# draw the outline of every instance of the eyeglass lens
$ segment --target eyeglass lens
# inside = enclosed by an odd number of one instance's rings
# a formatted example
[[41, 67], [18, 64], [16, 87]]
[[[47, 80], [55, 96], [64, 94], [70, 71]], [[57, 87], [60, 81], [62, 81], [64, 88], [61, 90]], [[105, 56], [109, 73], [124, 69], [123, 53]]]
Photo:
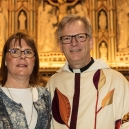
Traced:
[[86, 40], [87, 36], [87, 34], [86, 33], [83, 33], [79, 34], [71, 36], [67, 35], [69, 36], [62, 36], [61, 39], [62, 43], [66, 44], [64, 43], [68, 44], [66, 43], [71, 43], [72, 42], [72, 38], [75, 37], [76, 41], [79, 42], [84, 42]]
[[27, 49], [23, 51], [22, 51], [19, 49], [12, 48], [14, 49], [10, 49], [9, 51], [12, 57], [17, 57], [21, 56], [22, 52], [24, 52], [25, 56], [26, 57], [30, 58], [34, 56], [34, 54], [35, 54], [33, 50], [29, 49]]

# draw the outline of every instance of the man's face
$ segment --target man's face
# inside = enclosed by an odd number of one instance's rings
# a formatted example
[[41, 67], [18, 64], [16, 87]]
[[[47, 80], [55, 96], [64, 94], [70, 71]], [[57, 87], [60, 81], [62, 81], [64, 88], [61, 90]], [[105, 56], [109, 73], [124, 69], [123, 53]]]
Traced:
[[[80, 68], [88, 64], [91, 58], [90, 55], [90, 50], [91, 50], [93, 45], [92, 38], [91, 38], [88, 36], [87, 36], [85, 41], [81, 42], [76, 41], [75, 37], [73, 37], [71, 43], [69, 44], [63, 44], [60, 40], [60, 46], [61, 52], [63, 52], [67, 59], [69, 63], [72, 68]], [[82, 33], [87, 33], [86, 29], [85, 28], [84, 23], [81, 22], [81, 21], [77, 21], [69, 25], [66, 25], [64, 29], [62, 31], [61, 36], [62, 36], [71, 35], [69, 36], [76, 35]]]

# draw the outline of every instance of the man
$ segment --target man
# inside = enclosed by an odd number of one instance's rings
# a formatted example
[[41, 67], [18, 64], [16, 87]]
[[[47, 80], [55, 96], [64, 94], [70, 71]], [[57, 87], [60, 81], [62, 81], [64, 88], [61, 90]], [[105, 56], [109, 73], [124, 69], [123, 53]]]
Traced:
[[58, 27], [58, 35], [61, 52], [63, 52], [67, 59], [65, 64], [56, 74], [52, 76], [48, 82], [47, 86], [51, 92], [52, 100], [52, 110], [53, 118], [52, 123], [53, 129], [129, 129], [129, 105], [128, 101], [129, 97], [129, 86], [128, 82], [123, 75], [116, 71], [111, 69], [103, 60], [99, 59], [93, 59], [90, 55], [90, 50], [92, 49], [93, 45], [92, 32], [92, 28], [90, 23], [88, 19], [78, 16], [74, 15], [68, 15], [61, 20]]

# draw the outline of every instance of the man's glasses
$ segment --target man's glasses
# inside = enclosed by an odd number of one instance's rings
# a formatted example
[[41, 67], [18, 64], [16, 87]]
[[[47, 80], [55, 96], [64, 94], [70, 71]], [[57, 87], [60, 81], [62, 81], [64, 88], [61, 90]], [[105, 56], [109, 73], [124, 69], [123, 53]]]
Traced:
[[60, 37], [61, 42], [64, 44], [69, 44], [73, 41], [72, 40], [74, 36], [77, 42], [82, 42], [86, 41], [87, 37], [89, 36], [90, 37], [87, 33], [78, 33], [80, 34], [72, 35], [68, 35]]
[[10, 55], [15, 58], [20, 57], [22, 53], [23, 52], [24, 52], [25, 57], [27, 58], [31, 58], [35, 56], [35, 52], [31, 49], [27, 49], [23, 51], [22, 51], [21, 50], [17, 48], [13, 48], [11, 49], [10, 49], [6, 52], [10, 52]]

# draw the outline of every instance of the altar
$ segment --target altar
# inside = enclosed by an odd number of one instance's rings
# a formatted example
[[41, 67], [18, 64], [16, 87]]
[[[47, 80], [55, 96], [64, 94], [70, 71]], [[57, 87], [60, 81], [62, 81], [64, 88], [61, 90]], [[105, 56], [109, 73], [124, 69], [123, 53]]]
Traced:
[[[62, 17], [68, 14], [76, 14], [81, 16], [88, 17], [91, 21], [93, 28], [93, 34], [94, 46], [92, 50], [91, 49], [91, 54], [93, 58], [101, 58], [105, 60], [110, 67], [120, 72], [128, 79], [129, 77], [129, 0], [65, 0], [67, 1], [59, 0], [29, 0], [31, 1], [25, 0], [0, 0], [0, 18], [1, 16], [0, 25], [0, 46], [1, 44], [0, 54], [2, 51], [2, 47], [4, 43], [8, 36], [18, 31], [22, 31], [27, 33], [33, 37], [36, 43], [39, 55], [40, 63], [40, 79], [39, 84], [44, 85], [48, 80], [58, 69], [62, 67], [66, 60], [64, 56], [60, 51], [56, 34], [57, 26]], [[0, 58], [1, 60], [1, 53]]]

